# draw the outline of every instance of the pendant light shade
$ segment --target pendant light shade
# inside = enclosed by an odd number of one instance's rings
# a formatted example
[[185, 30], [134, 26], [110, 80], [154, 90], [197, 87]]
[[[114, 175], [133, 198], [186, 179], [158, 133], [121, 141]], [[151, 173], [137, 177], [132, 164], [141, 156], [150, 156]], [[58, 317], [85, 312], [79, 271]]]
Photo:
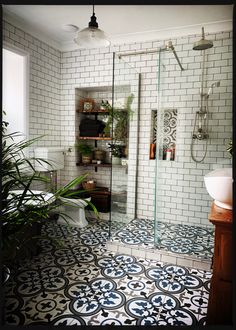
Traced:
[[93, 14], [87, 28], [84, 29], [78, 32], [77, 36], [74, 40], [76, 44], [77, 43], [80, 48], [89, 48], [106, 47], [110, 45], [110, 41], [107, 38], [105, 34], [102, 30], [98, 28], [98, 25], [94, 11], [94, 4], [93, 7]]

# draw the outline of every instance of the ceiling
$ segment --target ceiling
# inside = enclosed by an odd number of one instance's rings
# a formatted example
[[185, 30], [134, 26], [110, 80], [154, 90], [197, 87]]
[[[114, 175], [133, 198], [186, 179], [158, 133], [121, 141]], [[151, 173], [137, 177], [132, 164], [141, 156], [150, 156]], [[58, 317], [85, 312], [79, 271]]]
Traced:
[[[190, 34], [201, 34], [201, 26], [205, 26], [205, 34], [209, 33], [223, 31], [232, 29], [233, 9], [233, 5], [155, 5], [95, 5], [95, 13], [99, 27], [108, 35], [112, 45], [124, 43], [163, 39]], [[78, 26], [80, 30], [88, 26], [92, 12], [92, 6], [85, 5], [3, 5], [3, 18], [13, 23], [20, 28], [30, 32], [34, 36], [50, 44], [61, 51], [77, 49], [78, 46], [72, 41], [75, 36], [75, 32], [67, 32], [62, 29], [63, 24], [72, 24]]]

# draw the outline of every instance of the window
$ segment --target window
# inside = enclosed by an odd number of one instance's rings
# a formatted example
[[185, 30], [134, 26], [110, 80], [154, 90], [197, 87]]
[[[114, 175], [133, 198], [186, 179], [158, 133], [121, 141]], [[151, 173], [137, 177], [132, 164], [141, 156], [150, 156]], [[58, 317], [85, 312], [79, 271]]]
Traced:
[[18, 50], [8, 47], [4, 46], [3, 51], [3, 76], [2, 85], [3, 105], [3, 109], [7, 115], [2, 118], [9, 123], [7, 133], [20, 132], [20, 136], [15, 139], [15, 143], [23, 139], [28, 138], [28, 117], [27, 104], [28, 94], [27, 82], [28, 65], [27, 67], [28, 59], [28, 55]]

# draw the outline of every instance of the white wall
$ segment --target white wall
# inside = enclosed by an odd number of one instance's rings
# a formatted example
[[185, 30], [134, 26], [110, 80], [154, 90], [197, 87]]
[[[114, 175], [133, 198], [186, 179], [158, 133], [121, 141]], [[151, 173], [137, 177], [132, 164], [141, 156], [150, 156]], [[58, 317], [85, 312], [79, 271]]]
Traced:
[[[162, 106], [178, 109], [177, 146], [176, 162], [164, 162], [160, 170], [161, 174], [159, 179], [158, 196], [161, 196], [162, 208], [159, 216], [166, 221], [178, 223], [193, 223], [201, 225], [208, 225], [208, 214], [210, 209], [211, 199], [207, 193], [203, 181], [203, 175], [216, 167], [230, 166], [231, 162], [225, 147], [232, 131], [232, 32], [228, 31], [205, 36], [214, 41], [214, 47], [208, 50], [207, 67], [207, 86], [217, 80], [221, 80], [221, 86], [210, 97], [209, 106], [211, 115], [209, 132], [210, 136], [208, 151], [205, 161], [201, 164], [194, 163], [190, 155], [190, 146], [194, 115], [199, 106], [200, 71], [202, 59], [198, 53], [192, 50], [193, 41], [199, 40], [200, 35], [193, 35], [171, 39], [182, 64], [186, 70], [181, 72], [172, 53], [166, 54], [164, 60], [166, 71], [161, 81], [163, 94], [162, 101]], [[90, 50], [79, 50], [61, 53], [9, 24], [7, 22], [4, 26], [4, 39], [8, 41], [28, 49], [31, 53], [30, 115], [30, 132], [32, 136], [44, 133], [48, 133], [48, 138], [40, 144], [61, 145], [66, 147], [74, 145], [77, 128], [75, 124], [75, 116], [76, 88], [94, 86], [112, 86], [112, 51], [143, 50], [162, 46], [164, 41], [127, 44], [110, 49]], [[157, 93], [157, 69], [158, 59], [156, 54], [148, 54], [130, 59], [130, 63], [142, 73], [141, 97], [138, 192], [137, 198], [138, 202], [137, 212], [139, 217], [154, 218], [155, 182], [155, 161], [149, 159], [149, 149], [151, 129], [151, 110], [158, 107]], [[74, 151], [66, 156], [66, 169], [61, 174], [62, 183], [69, 181], [81, 172], [76, 166], [76, 155]], [[99, 170], [99, 178], [107, 179], [107, 170]]]
[[61, 53], [57, 50], [31, 36], [29, 33], [15, 27], [11, 24], [3, 20], [3, 41], [21, 49], [29, 54], [29, 69], [30, 73], [29, 78], [29, 137], [33, 138], [45, 135], [35, 144], [43, 146], [47, 145], [52, 146], [59, 146], [61, 141], [60, 134], [61, 125], [60, 110], [60, 59]]

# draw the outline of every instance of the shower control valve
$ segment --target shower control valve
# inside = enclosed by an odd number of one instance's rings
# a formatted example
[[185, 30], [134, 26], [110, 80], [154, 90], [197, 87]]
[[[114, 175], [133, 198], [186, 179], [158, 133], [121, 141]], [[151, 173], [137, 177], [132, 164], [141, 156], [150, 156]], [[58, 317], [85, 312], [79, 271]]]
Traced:
[[193, 134], [192, 137], [194, 139], [203, 140], [208, 139], [209, 135], [207, 133], [201, 132], [196, 133], [198, 134]]

